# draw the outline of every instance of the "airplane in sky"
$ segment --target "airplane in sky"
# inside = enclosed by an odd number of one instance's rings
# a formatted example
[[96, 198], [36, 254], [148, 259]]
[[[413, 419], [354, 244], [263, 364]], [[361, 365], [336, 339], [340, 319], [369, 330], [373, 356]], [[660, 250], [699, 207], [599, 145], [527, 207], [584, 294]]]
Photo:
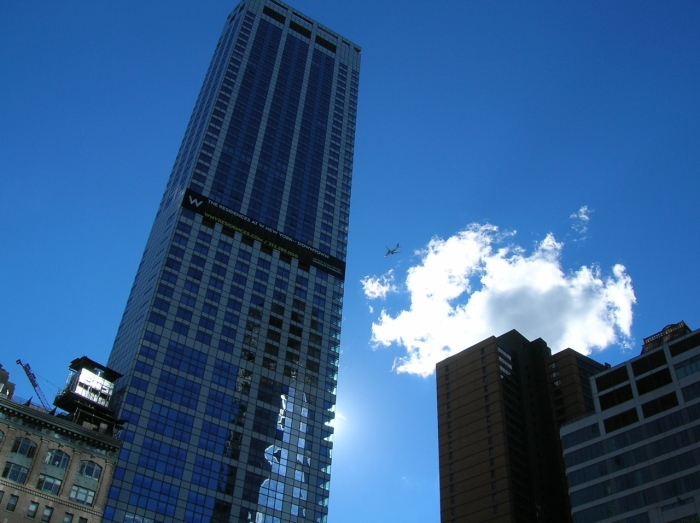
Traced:
[[388, 247], [386, 247], [387, 251], [385, 255], [385, 257], [401, 252], [398, 250], [400, 246], [398, 242], [396, 246], [396, 247], [392, 249], [391, 249]]

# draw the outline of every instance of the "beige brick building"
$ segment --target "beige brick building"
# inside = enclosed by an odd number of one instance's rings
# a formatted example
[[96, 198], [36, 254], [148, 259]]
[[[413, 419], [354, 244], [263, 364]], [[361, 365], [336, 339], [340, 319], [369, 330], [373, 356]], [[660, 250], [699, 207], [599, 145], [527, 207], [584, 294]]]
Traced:
[[[100, 523], [121, 444], [113, 433], [118, 424], [106, 406], [111, 393], [112, 381], [118, 374], [84, 357], [72, 362], [70, 379], [65, 389], [58, 394], [56, 404], [68, 411], [64, 413], [49, 412], [28, 402], [15, 399], [9, 394], [0, 396], [0, 523], [25, 523], [30, 520], [46, 523]], [[4, 381], [9, 383], [6, 372]]]
[[100, 523], [102, 513], [121, 442], [110, 435], [102, 434], [50, 414], [33, 406], [25, 406], [0, 396], [0, 523], [26, 522], [28, 518], [45, 523]]

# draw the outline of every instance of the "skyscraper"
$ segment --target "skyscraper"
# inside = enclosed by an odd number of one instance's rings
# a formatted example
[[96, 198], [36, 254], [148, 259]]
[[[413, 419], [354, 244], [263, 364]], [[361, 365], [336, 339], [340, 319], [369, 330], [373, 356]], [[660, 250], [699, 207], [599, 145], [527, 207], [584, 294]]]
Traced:
[[491, 337], [437, 364], [437, 385], [441, 518], [442, 523], [478, 522], [509, 523], [564, 523], [571, 520], [558, 434], [560, 423], [594, 408], [588, 380], [590, 375], [606, 368], [597, 362], [568, 350], [553, 356], [543, 339], [530, 341], [514, 330], [498, 337]]
[[331, 461], [336, 386], [360, 58], [359, 47], [277, 0], [245, 0], [229, 15], [216, 48], [156, 216], [107, 365], [125, 376], [118, 381], [115, 406], [118, 416], [127, 421], [122, 437], [124, 442], [104, 515], [107, 522], [255, 522], [326, 521]]

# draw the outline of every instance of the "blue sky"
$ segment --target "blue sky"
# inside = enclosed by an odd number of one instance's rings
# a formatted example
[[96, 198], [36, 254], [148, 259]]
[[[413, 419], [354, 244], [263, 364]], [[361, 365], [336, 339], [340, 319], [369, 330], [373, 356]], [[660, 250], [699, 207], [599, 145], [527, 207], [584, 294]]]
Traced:
[[[700, 225], [696, 212], [700, 188], [700, 3], [694, 1], [640, 2], [363, 1], [299, 0], [292, 5], [363, 47], [336, 432], [329, 522], [340, 523], [363, 521], [439, 522], [435, 386], [430, 370], [436, 359], [486, 336], [517, 328], [530, 337], [544, 337], [556, 351], [562, 343], [614, 364], [638, 353], [642, 339], [679, 320], [700, 328], [698, 269]], [[34, 395], [15, 359], [29, 361], [50, 398], [65, 379], [69, 360], [84, 355], [105, 363], [155, 212], [220, 31], [234, 1], [123, 2], [1, 2], [0, 7], [0, 177], [4, 203], [0, 210], [0, 362], [10, 371], [22, 398]], [[402, 245], [400, 254], [384, 258], [385, 246]]]

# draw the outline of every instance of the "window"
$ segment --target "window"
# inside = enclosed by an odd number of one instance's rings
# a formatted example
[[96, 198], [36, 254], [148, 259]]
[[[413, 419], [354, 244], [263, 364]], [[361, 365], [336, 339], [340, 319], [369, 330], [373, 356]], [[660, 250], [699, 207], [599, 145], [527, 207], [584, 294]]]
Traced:
[[83, 517], [80, 517], [79, 519], [79, 523], [88, 523], [88, 522], [87, 518]]
[[634, 408], [610, 417], [604, 420], [604, 425], [606, 433], [614, 431], [638, 421], [638, 415], [636, 410]]
[[625, 402], [633, 399], [633, 394], [631, 385], [627, 384], [619, 388], [615, 389], [599, 396], [600, 406], [601, 410], [606, 410]]
[[637, 390], [639, 395], [642, 395], [662, 387], [672, 382], [671, 374], [668, 368], [665, 368], [646, 377], [636, 380]]
[[41, 523], [50, 523], [53, 512], [53, 508], [51, 507], [45, 507], [41, 518]]
[[36, 451], [37, 445], [32, 441], [26, 438], [16, 438], [13, 444], [11, 451], [15, 453], [21, 454], [29, 458], [33, 457]]
[[596, 386], [599, 392], [601, 392], [616, 385], [621, 384], [629, 380], [626, 366], [622, 366], [613, 370], [606, 374], [595, 378]]
[[26, 517], [29, 518], [34, 519], [37, 513], [39, 506], [40, 505], [36, 502], [30, 502], [27, 511]]
[[74, 514], [66, 513], [64, 516], [62, 523], [73, 523]]
[[8, 502], [5, 508], [6, 511], [10, 512], [14, 512], [17, 504], [18, 502], [18, 496], [14, 495], [10, 495]]
[[198, 293], [199, 289], [199, 285], [193, 282], [187, 281], [186, 281], [184, 285], [184, 289], [189, 292], [196, 293], [194, 294]]
[[186, 306], [193, 307], [196, 305], [196, 298], [186, 294], [182, 294], [179, 302]]
[[93, 461], [81, 461], [80, 466], [78, 470], [78, 474], [84, 476], [99, 480], [101, 473], [102, 468]]
[[2, 473], [2, 477], [18, 483], [24, 483], [28, 472], [28, 469], [14, 463], [7, 462], [4, 469]]
[[205, 304], [204, 303], [202, 312], [210, 315], [215, 316], [217, 315], [218, 311], [217, 307], [214, 306], [209, 304]]
[[62, 481], [59, 479], [43, 474], [40, 474], [38, 482], [36, 488], [41, 491], [56, 495], [58, 494]]
[[92, 505], [94, 498], [96, 492], [85, 488], [74, 485], [72, 488], [69, 499], [74, 502], [86, 505]]
[[678, 401], [675, 391], [643, 404], [642, 405], [642, 409], [645, 419], [666, 410], [678, 406]]
[[54, 449], [48, 452], [44, 463], [50, 465], [57, 467], [65, 471], [70, 458], [68, 454], [59, 450]]

